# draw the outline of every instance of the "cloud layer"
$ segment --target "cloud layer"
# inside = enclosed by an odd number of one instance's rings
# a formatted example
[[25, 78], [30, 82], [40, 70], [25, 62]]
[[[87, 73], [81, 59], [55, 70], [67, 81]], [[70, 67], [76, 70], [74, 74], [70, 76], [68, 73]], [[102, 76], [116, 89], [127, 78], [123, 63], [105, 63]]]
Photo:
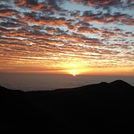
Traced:
[[96, 0], [22, 0], [7, 0], [5, 1], [1, 0], [0, 5], [0, 71], [31, 71], [29, 70], [37, 71], [58, 70], [77, 69], [90, 68], [88, 69], [101, 68], [129, 68], [130, 71], [134, 69], [134, 12], [133, 14], [134, 0], [102, 0], [104, 1]]

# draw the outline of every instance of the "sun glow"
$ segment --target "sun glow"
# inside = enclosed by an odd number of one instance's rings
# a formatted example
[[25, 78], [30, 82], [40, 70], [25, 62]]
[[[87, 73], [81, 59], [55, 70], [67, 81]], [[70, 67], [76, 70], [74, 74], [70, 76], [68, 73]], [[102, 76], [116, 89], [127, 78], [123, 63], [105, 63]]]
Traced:
[[78, 74], [82, 74], [89, 71], [87, 65], [86, 61], [78, 58], [71, 58], [70, 60], [66, 61], [63, 63], [62, 64], [62, 68], [63, 68], [62, 72], [68, 74], [75, 76], [80, 75]]
[[73, 69], [71, 70], [66, 70], [66, 73], [70, 74], [74, 76], [75, 76], [86, 73], [87, 72], [89, 71], [86, 69]]
[[70, 74], [73, 74], [71, 75], [76, 76], [78, 74], [77, 70], [70, 70]]

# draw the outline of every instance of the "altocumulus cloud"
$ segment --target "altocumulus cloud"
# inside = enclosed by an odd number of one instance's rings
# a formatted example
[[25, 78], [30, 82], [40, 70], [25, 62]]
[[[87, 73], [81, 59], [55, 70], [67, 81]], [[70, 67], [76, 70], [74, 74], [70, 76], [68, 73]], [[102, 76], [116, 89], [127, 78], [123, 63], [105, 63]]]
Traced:
[[[73, 58], [77, 61], [81, 60], [85, 61], [84, 64], [88, 67], [92, 62], [92, 67], [97, 67], [97, 65], [104, 67], [106, 66], [111, 67], [120, 67], [121, 65], [133, 68], [134, 64], [133, 60], [134, 58], [134, 39], [133, 41], [134, 33], [133, 29], [134, 21], [134, 15], [133, 11], [134, 1], [132, 0], [102, 0], [104, 1], [96, 0], [0, 0], [0, 48], [1, 70], [5, 70], [8, 65], [8, 70], [12, 66], [11, 70], [14, 69], [18, 69], [24, 67], [26, 65], [30, 67], [38, 64], [46, 67], [47, 68], [61, 69], [64, 62], [68, 60], [69, 62], [74, 61]], [[81, 9], [77, 8], [77, 6], [81, 6]]]

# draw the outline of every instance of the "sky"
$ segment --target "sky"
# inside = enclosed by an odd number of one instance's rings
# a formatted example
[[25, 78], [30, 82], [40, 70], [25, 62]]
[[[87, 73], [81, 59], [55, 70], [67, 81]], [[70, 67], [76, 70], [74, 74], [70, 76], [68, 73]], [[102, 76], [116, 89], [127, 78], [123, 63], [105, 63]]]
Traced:
[[79, 74], [105, 75], [123, 75], [134, 76], [134, 0], [0, 0], [0, 72], [13, 73], [41, 73], [64, 74], [71, 74], [75, 76]]
[[116, 80], [122, 80], [133, 86], [134, 86], [134, 76], [115, 76], [99, 75], [84, 75], [80, 74], [75, 77], [69, 74], [47, 74], [41, 73], [43, 74], [35, 73], [0, 73], [0, 86], [6, 87], [6, 88], [14, 90], [31, 91], [51, 91], [57, 89], [65, 89], [70, 88], [79, 87], [87, 85], [96, 84], [103, 82], [107, 82], [108, 83], [112, 82]]

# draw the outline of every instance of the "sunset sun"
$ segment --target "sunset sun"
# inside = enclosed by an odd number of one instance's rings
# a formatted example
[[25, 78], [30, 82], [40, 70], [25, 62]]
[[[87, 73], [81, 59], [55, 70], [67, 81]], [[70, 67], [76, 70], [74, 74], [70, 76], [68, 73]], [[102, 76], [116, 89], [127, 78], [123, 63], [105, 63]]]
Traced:
[[70, 74], [74, 76], [76, 76], [78, 73], [78, 71], [76, 70], [70, 70]]
[[89, 70], [89, 69], [85, 61], [81, 59], [77, 58], [72, 58], [68, 60], [67, 60], [63, 63], [62, 64], [62, 69], [63, 67], [62, 73], [69, 74], [73, 76], [75, 76], [83, 74], [88, 72]]

